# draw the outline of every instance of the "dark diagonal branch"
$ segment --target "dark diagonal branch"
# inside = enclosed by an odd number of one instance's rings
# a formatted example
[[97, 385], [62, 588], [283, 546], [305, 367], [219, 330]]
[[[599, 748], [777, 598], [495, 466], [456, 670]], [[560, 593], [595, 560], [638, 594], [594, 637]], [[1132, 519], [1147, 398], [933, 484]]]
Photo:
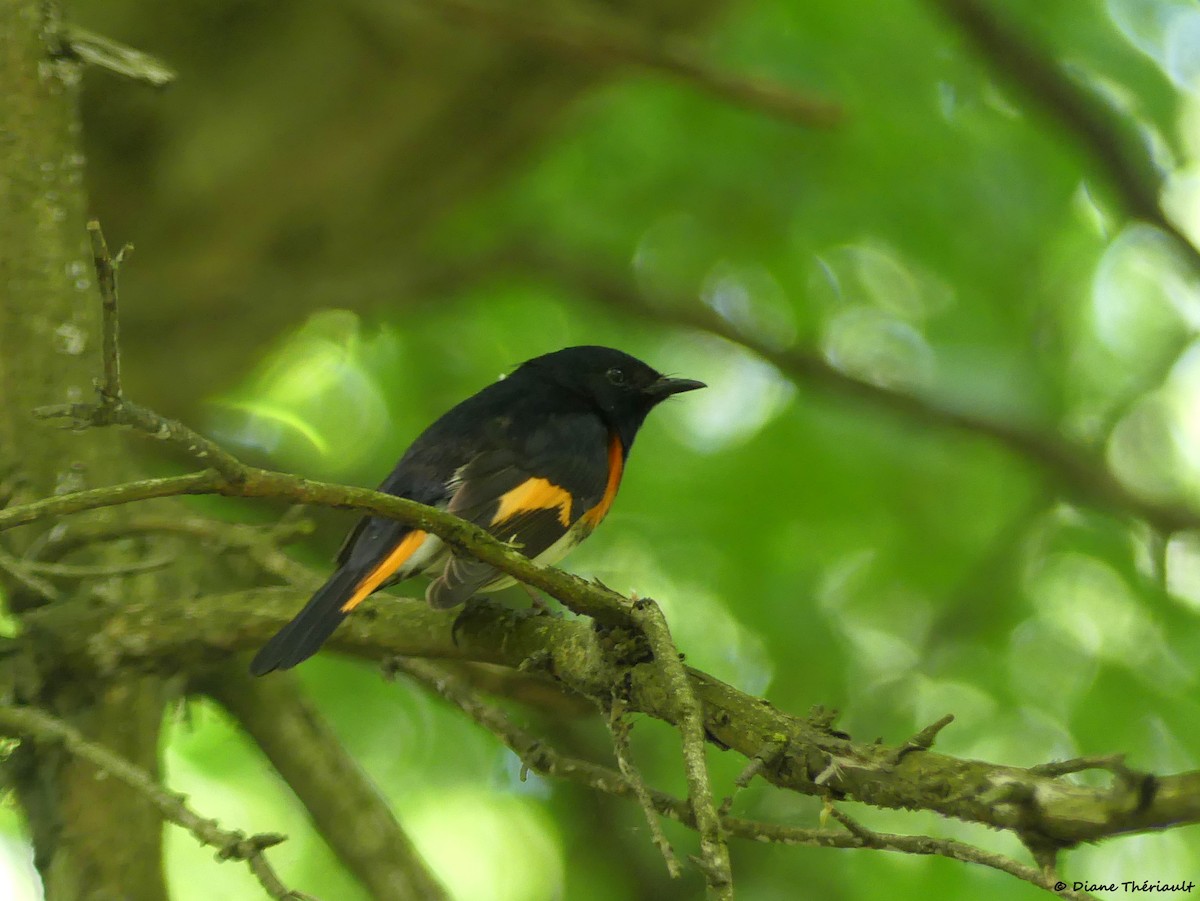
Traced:
[[527, 245], [513, 248], [507, 256], [524, 277], [553, 284], [577, 298], [589, 299], [613, 310], [672, 326], [699, 329], [747, 348], [795, 382], [843, 400], [866, 404], [901, 417], [916, 425], [975, 434], [1000, 446], [1044, 472], [1072, 496], [1118, 513], [1136, 516], [1167, 533], [1200, 526], [1200, 511], [1188, 505], [1142, 497], [1120, 482], [1093, 451], [1046, 432], [982, 417], [973, 413], [939, 404], [935, 400], [877, 385], [837, 369], [816, 354], [801, 348], [781, 348], [767, 337], [741, 331], [709, 307], [684, 296], [661, 302], [647, 301], [630, 278], [542, 248]]
[[137, 793], [160, 812], [163, 819], [184, 828], [203, 844], [217, 848], [219, 860], [244, 860], [269, 896], [277, 901], [296, 901], [307, 896], [286, 888], [263, 855], [264, 850], [285, 841], [285, 837], [277, 834], [257, 834], [248, 836], [241, 832], [222, 829], [215, 821], [202, 817], [187, 806], [184, 796], [167, 791], [146, 772], [111, 751], [87, 740], [72, 726], [44, 712], [31, 707], [0, 705], [0, 730], [9, 735], [24, 736], [37, 742], [59, 744], [71, 754], [89, 762], [102, 773], [119, 781]]
[[1128, 216], [1148, 222], [1173, 237], [1192, 267], [1200, 270], [1200, 254], [1190, 239], [1166, 215], [1160, 202], [1165, 177], [1151, 155], [1149, 145], [1130, 120], [1122, 116], [1097, 93], [1071, 78], [1055, 61], [1052, 53], [1008, 20], [1003, 9], [993, 9], [983, 0], [926, 0], [930, 5], [956, 26], [994, 71], [1022, 94], [1029, 104], [1059, 124], [1092, 159], [1097, 169], [1112, 188]]
[[270, 679], [254, 679], [247, 674], [245, 661], [241, 660], [205, 674], [197, 685], [234, 716], [243, 730], [254, 740], [307, 809], [319, 833], [376, 901], [445, 901], [449, 896], [431, 873], [376, 788], [342, 746], [312, 703], [303, 695], [291, 673], [280, 673]]
[[626, 23], [600, 20], [593, 15], [584, 20], [578, 11], [570, 19], [547, 17], [543, 9], [527, 9], [516, 3], [478, 3], [473, 0], [423, 0], [421, 4], [453, 21], [480, 28], [509, 39], [528, 42], [574, 59], [584, 59], [607, 65], [616, 64], [631, 65], [664, 75], [741, 107], [801, 126], [824, 128], [835, 126], [842, 118], [842, 109], [828, 100], [770, 80], [735, 73], [714, 66], [681, 39], [647, 33]]

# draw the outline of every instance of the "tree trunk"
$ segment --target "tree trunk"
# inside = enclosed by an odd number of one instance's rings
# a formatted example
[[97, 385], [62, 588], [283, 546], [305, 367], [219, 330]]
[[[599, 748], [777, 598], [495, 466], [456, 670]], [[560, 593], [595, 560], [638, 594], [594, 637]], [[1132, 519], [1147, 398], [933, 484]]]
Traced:
[[[70, 487], [111, 483], [129, 475], [116, 431], [69, 432], [34, 420], [29, 411], [40, 405], [92, 397], [92, 380], [99, 371], [100, 309], [86, 243], [80, 124], [77, 105], [80, 72], [75, 63], [51, 60], [52, 27], [39, 0], [0, 0], [0, 235], [0, 389], [0, 471], [9, 503], [30, 500]], [[114, 780], [99, 778], [93, 767], [53, 748], [25, 741], [10, 761], [10, 777], [27, 818], [48, 900], [57, 901], [154, 901], [167, 897], [162, 870], [162, 824], [155, 810]], [[69, 720], [88, 736], [155, 774], [164, 692], [160, 679], [116, 674], [102, 685], [34, 684], [25, 697]], [[142, 576], [52, 586], [62, 596], [85, 593], [114, 604], [155, 589], [154, 579]], [[51, 599], [5, 571], [0, 577], [9, 609], [14, 614]], [[28, 550], [40, 532], [35, 526], [6, 535], [5, 549], [17, 555]], [[131, 551], [106, 551], [114, 564]], [[100, 514], [117, 518], [119, 510]]]

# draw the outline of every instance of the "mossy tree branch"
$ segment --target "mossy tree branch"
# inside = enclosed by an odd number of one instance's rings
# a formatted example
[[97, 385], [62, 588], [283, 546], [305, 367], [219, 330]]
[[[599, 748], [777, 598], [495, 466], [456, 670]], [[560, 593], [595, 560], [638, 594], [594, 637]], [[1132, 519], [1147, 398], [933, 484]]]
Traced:
[[61, 720], [35, 708], [0, 704], [0, 733], [23, 737], [37, 745], [42, 753], [55, 744], [60, 744], [72, 755], [95, 767], [99, 774], [113, 778], [131, 789], [159, 812], [163, 819], [184, 828], [203, 844], [218, 848], [218, 859], [245, 861], [271, 899], [278, 901], [296, 901], [303, 896], [286, 888], [263, 855], [263, 851], [286, 840], [284, 836], [273, 834], [248, 835], [220, 827], [215, 821], [200, 816], [187, 805], [185, 797], [166, 791], [149, 773], [108, 749], [84, 738], [80, 731]]
[[[648, 804], [661, 815], [696, 829], [689, 806], [682, 800], [638, 784], [638, 778], [590, 762], [569, 757], [513, 723], [501, 709], [480, 701], [461, 681], [445, 671], [445, 667], [413, 659], [396, 658], [385, 662], [385, 669], [403, 671], [459, 708], [473, 721], [496, 736], [520, 758], [524, 766], [543, 775], [576, 782], [594, 790], [628, 798], [634, 797], [644, 805]], [[1089, 893], [1055, 889], [1058, 877], [998, 854], [987, 852], [963, 842], [919, 836], [876, 833], [856, 824], [845, 832], [784, 826], [729, 815], [725, 804], [721, 811], [721, 828], [730, 836], [754, 841], [815, 847], [886, 850], [917, 855], [936, 855], [993, 868], [1074, 901], [1096, 900]]]
[[[909, 738], [892, 745], [853, 741], [819, 717], [795, 717], [691, 667], [686, 673], [700, 705], [709, 742], [751, 758], [764, 756], [759, 775], [776, 786], [814, 796], [858, 801], [883, 808], [932, 810], [945, 816], [1015, 832], [1031, 844], [1062, 847], [1200, 821], [1200, 771], [1166, 775], [1129, 773], [1103, 789], [1075, 784], [1054, 769], [1012, 767], [921, 750]], [[628, 642], [628, 629], [597, 629], [585, 620], [560, 619], [488, 604], [477, 610], [452, 637], [453, 612], [435, 611], [418, 599], [380, 597], [367, 612], [349, 619], [329, 642], [332, 649], [379, 661], [396, 655], [478, 661], [518, 668], [533, 665], [571, 692], [593, 697], [612, 695], [613, 685], [624, 686], [618, 696], [627, 709], [671, 722], [677, 711], [655, 665], [647, 660], [621, 662], [613, 647]], [[67, 602], [28, 613], [19, 652], [33, 657], [41, 671], [103, 676], [121, 669], [157, 673], [198, 671], [258, 645], [290, 618], [302, 596], [290, 587], [249, 589], [197, 600], [171, 597], [114, 608]], [[762, 755], [764, 747], [779, 747], [779, 754]]]

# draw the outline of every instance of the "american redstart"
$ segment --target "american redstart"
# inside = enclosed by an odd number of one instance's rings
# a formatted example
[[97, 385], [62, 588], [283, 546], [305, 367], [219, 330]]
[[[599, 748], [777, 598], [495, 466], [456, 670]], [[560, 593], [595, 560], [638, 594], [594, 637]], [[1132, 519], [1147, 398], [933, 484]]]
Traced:
[[[599, 524], [613, 503], [633, 440], [650, 410], [670, 395], [705, 387], [701, 381], [666, 377], [627, 353], [601, 346], [578, 346], [534, 358], [445, 413], [415, 440], [378, 490], [449, 511], [484, 528], [539, 563], [555, 563]], [[337, 557], [338, 568], [301, 611], [260, 650], [250, 665], [255, 675], [295, 666], [315, 653], [350, 612], [377, 589], [426, 571], [435, 576], [425, 595], [434, 608], [452, 608], [479, 593], [508, 587], [514, 580], [493, 567], [450, 550], [434, 535], [379, 516], [366, 516], [350, 532]]]

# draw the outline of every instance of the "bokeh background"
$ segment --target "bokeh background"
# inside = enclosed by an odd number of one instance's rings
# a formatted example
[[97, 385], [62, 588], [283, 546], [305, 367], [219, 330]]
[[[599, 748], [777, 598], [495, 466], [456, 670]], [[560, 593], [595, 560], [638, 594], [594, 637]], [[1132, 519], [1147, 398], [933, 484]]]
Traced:
[[[1087, 147], [990, 68], [931, 2], [536, 2], [492, 20], [434, 0], [317, 2], [79, 0], [71, 19], [165, 59], [180, 77], [161, 92], [89, 69], [84, 96], [89, 194], [111, 240], [138, 246], [122, 277], [126, 383], [133, 396], [208, 433], [250, 458], [315, 477], [374, 485], [430, 419], [526, 358], [573, 343], [608, 343], [712, 387], [666, 405], [643, 431], [612, 515], [567, 567], [661, 601], [688, 661], [795, 714], [825, 704], [856, 738], [899, 741], [947, 712], [958, 719], [938, 740], [944, 752], [1022, 766], [1080, 754], [1127, 752], [1132, 766], [1168, 773], [1200, 766], [1200, 533], [1156, 531], [1127, 510], [1074, 496], [1041, 462], [983, 433], [912, 417], [904, 404], [848, 398], [695, 325], [709, 314], [766, 348], [798, 350], [837, 373], [1080, 448], [1079, 456], [1149, 499], [1200, 505], [1200, 271], [1151, 225], [1130, 221]], [[636, 806], [530, 776], [495, 741], [416, 687], [382, 682], [371, 666], [323, 654], [298, 672], [341, 738], [378, 784], [436, 873], [462, 901], [608, 901], [697, 897], [700, 879], [669, 880]], [[1200, 8], [1188, 0], [1016, 0], [996, 5], [1078, 83], [1100, 96], [1167, 174], [1163, 204], [1186, 234], [1199, 235]], [[335, 901], [367, 898], [315, 835], [284, 785], [218, 709], [193, 703], [169, 726], [164, 752], [170, 784], [226, 825], [290, 835], [272, 855], [289, 885]], [[883, 854], [733, 844], [739, 898], [1036, 897], [1037, 890], [976, 866]], [[715, 69], [764, 78], [839, 107], [842, 118], [821, 128], [784, 120], [583, 44], [556, 46], [553, 32], [597, 27], [635, 38], [668, 33]], [[1066, 876], [1098, 882], [1197, 878], [1200, 836], [1193, 827], [1070, 851]], [[169, 881], [178, 900], [262, 897], [251, 877], [169, 827]], [[950, 836], [1020, 856], [1015, 839], [933, 816], [849, 808], [875, 829]], [[662, 724], [638, 721], [633, 748], [651, 784], [682, 790], [676, 740]], [[514, 707], [518, 716], [572, 751], [606, 760], [607, 738], [594, 720]], [[736, 798], [738, 814], [814, 827], [820, 802], [755, 784]], [[15, 812], [4, 809], [0, 895], [39, 898]], [[317, 533], [296, 555], [324, 567], [350, 518], [316, 511]], [[712, 752], [718, 794], [727, 793], [744, 760]], [[680, 849], [693, 850], [694, 835], [666, 826]]]

